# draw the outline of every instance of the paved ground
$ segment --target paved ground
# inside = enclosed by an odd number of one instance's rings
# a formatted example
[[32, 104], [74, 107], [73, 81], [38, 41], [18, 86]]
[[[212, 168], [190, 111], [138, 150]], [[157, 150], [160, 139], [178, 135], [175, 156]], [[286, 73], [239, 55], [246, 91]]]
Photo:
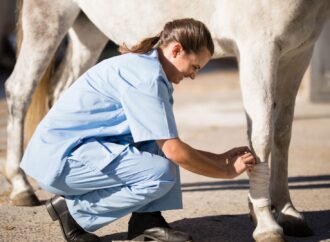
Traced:
[[[330, 105], [318, 105], [307, 103], [302, 91], [298, 97], [294, 124], [292, 142], [290, 152], [289, 177], [289, 183], [292, 199], [297, 208], [302, 212], [315, 233], [314, 237], [302, 238], [287, 237], [287, 242], [295, 242], [330, 241]], [[215, 152], [222, 152], [232, 147], [247, 144], [245, 123], [236, 72], [231, 70], [219, 72], [210, 72], [202, 74], [197, 80], [193, 81], [188, 80], [177, 87], [175, 93], [175, 110], [178, 126], [182, 139], [197, 148]], [[247, 175], [243, 175], [234, 180], [213, 179], [200, 176], [182, 170], [182, 187], [184, 203], [184, 209], [179, 211], [170, 211], [164, 213], [168, 221], [175, 227], [191, 233], [197, 242], [247, 242], [252, 241], [253, 226], [248, 217], [247, 197], [248, 187]], [[0, 101], [0, 160], [0, 222], [0, 241], [63, 241], [58, 224], [52, 221], [46, 212], [44, 206], [30, 208], [26, 207], [14, 207], [9, 204], [7, 196], [11, 187], [3, 177], [4, 151], [4, 136], [5, 114], [3, 101]], [[128, 217], [125, 217], [103, 228], [96, 233], [102, 237], [102, 241], [120, 241], [125, 240]], [[44, 200], [51, 196], [35, 186], [36, 192], [40, 199]]]

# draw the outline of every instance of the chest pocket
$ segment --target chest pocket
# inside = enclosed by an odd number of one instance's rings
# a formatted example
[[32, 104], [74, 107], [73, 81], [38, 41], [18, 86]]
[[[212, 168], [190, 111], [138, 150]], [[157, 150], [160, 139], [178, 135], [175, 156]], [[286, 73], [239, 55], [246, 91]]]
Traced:
[[126, 146], [120, 146], [116, 144], [106, 145], [94, 138], [90, 138], [85, 140], [81, 145], [72, 152], [69, 158], [75, 160], [79, 161], [86, 165], [92, 169], [98, 171], [100, 171], [113, 161], [121, 152]]

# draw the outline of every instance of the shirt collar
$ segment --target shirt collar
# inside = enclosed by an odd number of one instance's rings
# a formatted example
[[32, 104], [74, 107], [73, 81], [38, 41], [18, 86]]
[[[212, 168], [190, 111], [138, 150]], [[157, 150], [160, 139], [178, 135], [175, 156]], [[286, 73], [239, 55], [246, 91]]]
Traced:
[[149, 53], [150, 53], [150, 56], [156, 59], [157, 59], [158, 62], [160, 67], [160, 73], [171, 94], [172, 94], [174, 90], [173, 85], [168, 79], [164, 70], [159, 60], [159, 58], [157, 48], [153, 48]]

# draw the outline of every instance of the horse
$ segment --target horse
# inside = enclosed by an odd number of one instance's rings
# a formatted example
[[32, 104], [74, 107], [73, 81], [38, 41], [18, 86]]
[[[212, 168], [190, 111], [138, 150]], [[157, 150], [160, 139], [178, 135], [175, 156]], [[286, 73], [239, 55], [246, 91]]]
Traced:
[[[25, 0], [19, 4], [22, 41], [14, 70], [6, 82], [5, 87], [9, 113], [8, 122], [6, 175], [12, 185], [11, 200], [15, 205], [37, 205], [38, 200], [19, 166], [23, 150], [23, 133], [28, 107], [31, 102], [41, 103], [40, 98], [33, 102], [32, 95], [38, 85], [49, 87], [48, 92], [39, 87], [40, 92], [49, 98], [41, 104], [46, 107], [57, 99], [62, 91], [87, 69], [95, 63], [109, 39], [120, 45], [124, 43], [129, 47], [144, 38], [156, 35], [168, 20], [183, 18], [193, 18], [204, 22], [210, 30], [215, 44], [214, 58], [233, 56], [237, 58], [239, 65], [241, 91], [247, 122], [247, 133], [250, 147], [255, 155], [258, 163], [249, 175], [250, 179], [249, 204], [251, 215], [256, 226], [252, 237], [257, 241], [284, 242], [284, 234], [299, 236], [307, 236], [312, 233], [301, 213], [297, 211], [291, 201], [288, 186], [288, 154], [296, 95], [303, 75], [310, 61], [314, 45], [330, 12], [330, 2], [326, 0], [311, 1], [299, 0], [217, 0], [184, 0], [180, 1], [170, 0], [137, 0], [133, 1], [97, 0], [92, 1], [82, 0]], [[52, 58], [60, 42], [68, 33], [68, 45], [65, 57], [53, 76], [48, 67], [52, 62]], [[276, 219], [272, 215], [271, 204], [276, 211]]]

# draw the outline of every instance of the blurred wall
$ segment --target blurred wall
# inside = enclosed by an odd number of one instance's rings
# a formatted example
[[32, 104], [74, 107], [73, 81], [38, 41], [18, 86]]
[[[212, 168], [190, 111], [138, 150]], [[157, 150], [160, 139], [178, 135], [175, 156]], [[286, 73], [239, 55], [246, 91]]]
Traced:
[[14, 63], [14, 56], [13, 49], [9, 42], [10, 35], [13, 35], [15, 31], [15, 11], [16, 1], [14, 0], [0, 0], [0, 67], [8, 68], [10, 69], [13, 67]]

